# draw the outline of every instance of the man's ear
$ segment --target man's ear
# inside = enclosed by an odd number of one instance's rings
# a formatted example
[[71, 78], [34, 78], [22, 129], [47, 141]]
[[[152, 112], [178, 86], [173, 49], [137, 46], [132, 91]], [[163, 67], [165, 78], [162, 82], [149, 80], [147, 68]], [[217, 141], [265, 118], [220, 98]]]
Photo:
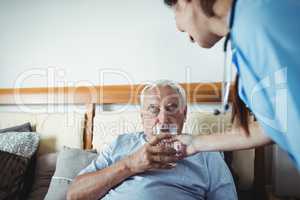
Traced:
[[184, 111], [184, 121], [186, 121], [187, 115], [187, 106], [185, 106]]
[[140, 112], [140, 116], [142, 121], [142, 124], [144, 124], [143, 114], [144, 113]]

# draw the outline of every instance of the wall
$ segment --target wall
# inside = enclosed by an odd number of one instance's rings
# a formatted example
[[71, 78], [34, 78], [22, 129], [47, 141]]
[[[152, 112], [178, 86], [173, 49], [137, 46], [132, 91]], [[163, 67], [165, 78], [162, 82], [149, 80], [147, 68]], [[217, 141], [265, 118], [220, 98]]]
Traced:
[[222, 80], [222, 72], [223, 56], [221, 43], [209, 50], [199, 48], [196, 44], [190, 44], [187, 35], [176, 30], [173, 13], [163, 4], [163, 0], [76, 0], [28, 0], [24, 1], [18, 0], [0, 0], [0, 87], [15, 87], [64, 86], [102, 84], [139, 83], [157, 79], [171, 79], [182, 82], [192, 82], [201, 81], [205, 82], [218, 81]]

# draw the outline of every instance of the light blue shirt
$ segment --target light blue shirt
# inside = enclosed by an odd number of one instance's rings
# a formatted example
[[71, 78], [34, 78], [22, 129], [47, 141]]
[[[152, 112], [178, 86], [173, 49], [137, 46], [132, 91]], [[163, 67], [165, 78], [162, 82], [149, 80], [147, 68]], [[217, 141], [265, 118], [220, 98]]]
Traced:
[[231, 32], [233, 48], [233, 62], [236, 66], [240, 77], [239, 96], [256, 116], [263, 128], [266, 134], [270, 137], [282, 148], [286, 150], [300, 169], [300, 27], [299, 23], [300, 17], [300, 0], [237, 0], [233, 25]]
[[[118, 200], [122, 199], [127, 200], [156, 200], [160, 199], [179, 200], [202, 200], [206, 199], [211, 200], [236, 200], [237, 196], [235, 186], [230, 172], [220, 153], [218, 152], [212, 152], [208, 153], [199, 153], [178, 162], [176, 168], [169, 170], [165, 170], [149, 171], [129, 177], [117, 186], [109, 190], [107, 194], [101, 199], [108, 200]], [[125, 134], [120, 136], [106, 149], [101, 153], [97, 159], [92, 162], [89, 166], [79, 173], [82, 174], [93, 172], [103, 169], [112, 165], [124, 157], [133, 153], [143, 146], [146, 142], [144, 133], [139, 133], [135, 134]]]

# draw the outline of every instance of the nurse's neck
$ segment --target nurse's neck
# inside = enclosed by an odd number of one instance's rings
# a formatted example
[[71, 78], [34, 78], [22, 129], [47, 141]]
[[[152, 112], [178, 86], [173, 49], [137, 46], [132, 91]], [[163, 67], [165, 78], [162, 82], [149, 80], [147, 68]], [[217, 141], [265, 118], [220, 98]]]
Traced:
[[215, 5], [214, 3], [213, 9], [215, 16], [209, 18], [209, 25], [211, 32], [212, 32], [217, 35], [222, 37], [227, 35], [229, 31], [229, 16], [230, 14], [233, 1], [234, 0], [216, 0]]

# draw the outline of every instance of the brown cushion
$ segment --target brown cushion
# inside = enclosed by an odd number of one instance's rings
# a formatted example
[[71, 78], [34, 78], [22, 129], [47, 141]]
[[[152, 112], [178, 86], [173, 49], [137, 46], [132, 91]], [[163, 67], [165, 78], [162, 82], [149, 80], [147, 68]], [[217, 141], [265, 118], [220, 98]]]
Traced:
[[30, 161], [30, 159], [20, 156], [6, 152], [0, 151], [0, 161], [1, 159], [0, 166], [0, 199], [3, 200], [16, 200], [21, 199], [24, 194], [24, 182], [26, 174], [27, 169]]
[[31, 192], [29, 196], [28, 200], [40, 200], [44, 199], [47, 193], [51, 180], [52, 177], [55, 171], [56, 166], [57, 154], [58, 153], [49, 153], [51, 154], [46, 154], [41, 156], [37, 158], [35, 171], [34, 180], [34, 181]]

